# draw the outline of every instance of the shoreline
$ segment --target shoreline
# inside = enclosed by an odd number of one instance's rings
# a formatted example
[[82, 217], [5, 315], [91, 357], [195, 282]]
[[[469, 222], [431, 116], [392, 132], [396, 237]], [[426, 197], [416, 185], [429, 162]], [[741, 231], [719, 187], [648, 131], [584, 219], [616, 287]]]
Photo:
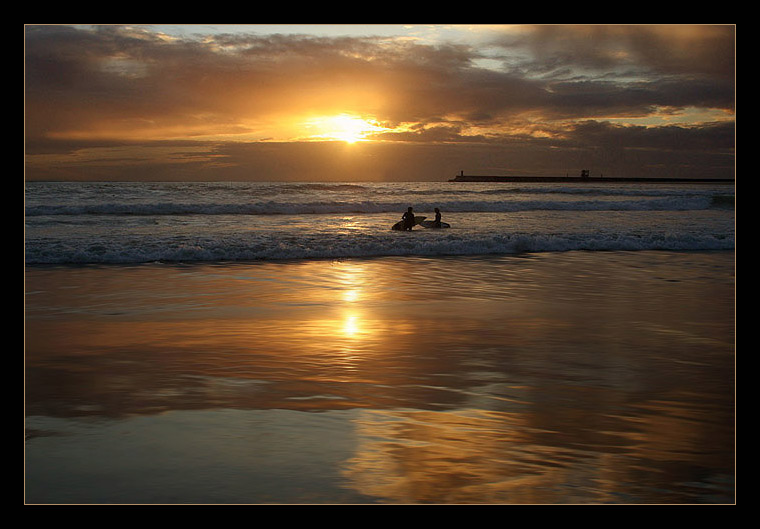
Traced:
[[606, 250], [584, 249], [571, 249], [559, 251], [526, 251], [498, 253], [400, 254], [381, 254], [330, 256], [242, 259], [176, 260], [133, 261], [117, 262], [40, 262], [24, 263], [25, 272], [59, 269], [135, 268], [157, 266], [167, 266], [179, 268], [241, 266], [252, 266], [268, 264], [283, 264], [346, 262], [368, 262], [386, 260], [467, 260], [478, 261], [497, 260], [513, 258], [538, 258], [545, 256], [568, 254], [644, 254], [648, 253], [699, 254], [714, 254], [735, 253], [735, 248], [695, 249], [648, 249], [616, 249]]

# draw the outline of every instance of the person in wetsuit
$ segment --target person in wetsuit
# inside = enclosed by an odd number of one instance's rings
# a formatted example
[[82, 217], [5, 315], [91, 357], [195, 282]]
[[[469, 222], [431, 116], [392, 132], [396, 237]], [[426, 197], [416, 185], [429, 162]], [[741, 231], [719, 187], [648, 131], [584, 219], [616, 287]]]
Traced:
[[434, 227], [439, 228], [441, 227], [441, 214], [439, 208], [435, 207], [437, 208], [434, 208], [435, 214]]
[[402, 216], [402, 221], [404, 222], [403, 226], [405, 231], [411, 231], [415, 223], [414, 218], [413, 208], [409, 207], [407, 211]]

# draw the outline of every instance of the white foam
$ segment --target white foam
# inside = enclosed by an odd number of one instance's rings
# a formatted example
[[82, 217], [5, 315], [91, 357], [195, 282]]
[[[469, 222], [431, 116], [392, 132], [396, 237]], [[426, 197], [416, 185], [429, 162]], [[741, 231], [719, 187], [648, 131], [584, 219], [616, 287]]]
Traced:
[[431, 256], [493, 254], [512, 254], [526, 252], [557, 252], [575, 250], [608, 251], [665, 250], [730, 250], [734, 248], [733, 237], [687, 234], [675, 235], [659, 234], [645, 235], [625, 234], [507, 234], [469, 233], [446, 237], [435, 236], [430, 232], [421, 232], [410, 236], [400, 233], [373, 235], [337, 235], [313, 233], [308, 236], [284, 240], [274, 235], [250, 237], [199, 238], [193, 241], [164, 237], [146, 238], [138, 245], [127, 245], [119, 238], [100, 240], [94, 243], [83, 239], [63, 242], [51, 245], [44, 241], [28, 241], [26, 249], [27, 264], [74, 263], [135, 263], [159, 261], [177, 262], [300, 259], [413, 255]]

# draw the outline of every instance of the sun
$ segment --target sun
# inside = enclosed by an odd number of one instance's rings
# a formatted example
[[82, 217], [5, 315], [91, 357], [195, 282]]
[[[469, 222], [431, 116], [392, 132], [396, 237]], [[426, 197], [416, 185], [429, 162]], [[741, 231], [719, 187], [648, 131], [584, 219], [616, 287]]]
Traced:
[[314, 134], [309, 135], [309, 139], [324, 140], [332, 140], [343, 141], [350, 144], [362, 141], [366, 141], [369, 134], [380, 132], [388, 130], [369, 119], [354, 115], [348, 114], [338, 114], [340, 115], [318, 117], [308, 120], [305, 124], [306, 128], [314, 131]]
[[364, 136], [369, 132], [368, 128], [369, 124], [360, 118], [342, 115], [332, 118], [330, 121], [334, 128], [333, 132], [333, 136], [337, 139], [350, 143], [354, 143], [363, 140]]

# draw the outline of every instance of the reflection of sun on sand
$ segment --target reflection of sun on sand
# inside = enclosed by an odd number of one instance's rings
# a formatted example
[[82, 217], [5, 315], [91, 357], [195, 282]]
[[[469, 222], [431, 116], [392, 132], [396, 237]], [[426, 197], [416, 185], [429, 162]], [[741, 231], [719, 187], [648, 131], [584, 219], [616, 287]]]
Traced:
[[360, 329], [358, 321], [358, 316], [351, 314], [347, 316], [345, 320], [344, 319], [343, 331], [345, 335], [351, 337], [355, 336], [359, 333]]
[[363, 325], [363, 321], [366, 317], [362, 312], [360, 303], [365, 295], [363, 291], [364, 284], [367, 280], [364, 268], [353, 263], [347, 263], [343, 262], [335, 265], [337, 269], [336, 275], [340, 285], [340, 299], [346, 306], [342, 325], [336, 325], [345, 338], [359, 338], [371, 334], [374, 329], [374, 325]]

